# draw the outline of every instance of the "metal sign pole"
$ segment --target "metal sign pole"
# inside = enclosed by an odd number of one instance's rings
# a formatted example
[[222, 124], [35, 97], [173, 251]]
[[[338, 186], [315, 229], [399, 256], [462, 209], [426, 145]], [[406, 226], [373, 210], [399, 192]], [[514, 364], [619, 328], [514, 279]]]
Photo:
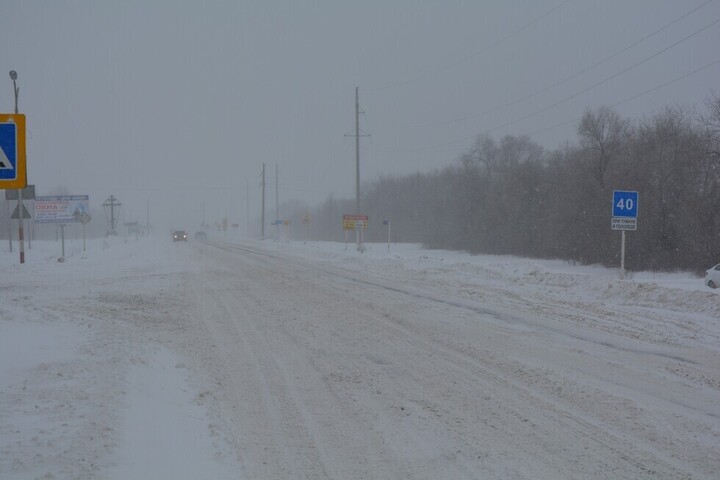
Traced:
[[621, 230], [621, 254], [620, 277], [624, 279], [626, 274], [625, 265], [625, 253], [626, 245], [625, 230], [637, 230], [637, 222], [639, 198], [639, 193], [636, 191], [630, 191], [614, 190], [612, 200], [612, 209], [611, 228], [614, 230]]
[[[28, 249], [31, 250], [32, 248], [32, 239], [34, 231], [33, 228], [33, 222], [29, 220], [28, 228]], [[32, 217], [30, 213], [30, 218], [28, 219], [32, 221]]]
[[[18, 190], [18, 199], [19, 221], [20, 264], [24, 264], [24, 257], [23, 224], [24, 222], [22, 198], [22, 189], [26, 185], [22, 185]], [[19, 112], [18, 109], [18, 104], [19, 88], [16, 83], [17, 77], [17, 71], [12, 70], [8, 73], [13, 82], [13, 86], [15, 103], [15, 115], [17, 116]], [[17, 158], [21, 158], [19, 154]], [[16, 168], [20, 164], [16, 164]]]
[[[28, 249], [31, 250], [32, 248], [32, 240], [35, 232], [34, 227], [34, 223], [32, 217], [32, 213], [28, 212], [29, 213], [28, 236]], [[35, 197], [33, 195], [33, 206], [34, 204], [34, 199]], [[32, 207], [30, 211], [31, 211], [35, 210]]]
[[65, 224], [60, 224], [61, 234], [61, 257], [58, 261], [63, 262], [65, 257], [65, 243], [64, 230]]
[[625, 230], [622, 230], [621, 233], [621, 278], [625, 278]]
[[20, 264], [24, 264], [25, 260], [24, 243], [24, 233], [23, 228], [24, 218], [23, 211], [24, 209], [22, 199], [22, 189], [18, 189], [18, 207], [19, 213], [18, 217], [19, 221], [19, 254]]
[[9, 244], [9, 252], [12, 253], [12, 225], [10, 211], [9, 206], [9, 202], [6, 197], [6, 213], [7, 225], [7, 229]]

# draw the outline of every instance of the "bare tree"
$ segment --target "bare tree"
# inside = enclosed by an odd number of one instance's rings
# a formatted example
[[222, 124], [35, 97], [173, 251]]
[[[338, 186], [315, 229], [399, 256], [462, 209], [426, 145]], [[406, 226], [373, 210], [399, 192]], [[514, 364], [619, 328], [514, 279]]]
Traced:
[[629, 122], [623, 119], [614, 111], [607, 107], [601, 107], [596, 111], [586, 110], [578, 127], [578, 133], [582, 147], [595, 153], [592, 159], [593, 167], [593, 176], [604, 189], [606, 175], [610, 162], [614, 160], [624, 147], [632, 131]]
[[714, 94], [712, 94], [710, 98], [705, 102], [708, 109], [708, 115], [702, 119], [707, 127], [710, 138], [710, 147], [708, 152], [710, 156], [717, 160], [720, 160], [720, 97]]
[[[720, 99], [713, 97], [701, 122], [682, 108], [668, 108], [634, 126], [609, 109], [587, 110], [578, 126], [578, 141], [548, 153], [526, 136], [506, 136], [498, 141], [487, 135], [479, 135], [472, 146], [456, 163], [439, 171], [402, 176], [381, 177], [364, 186], [363, 201], [372, 220], [371, 241], [383, 241], [382, 219], [392, 219], [394, 236], [397, 241], [420, 242], [431, 247], [456, 249], [479, 253], [509, 254], [561, 258], [586, 264], [595, 263], [615, 266], [619, 264], [619, 236], [610, 229], [610, 188], [639, 190], [642, 199], [641, 228], [629, 237], [627, 268], [666, 270], [681, 268], [700, 271], [720, 258], [720, 145]], [[342, 238], [340, 214], [352, 208], [349, 200], [328, 200], [317, 213], [317, 228], [325, 220], [326, 225], [322, 233], [339, 231], [334, 238]]]

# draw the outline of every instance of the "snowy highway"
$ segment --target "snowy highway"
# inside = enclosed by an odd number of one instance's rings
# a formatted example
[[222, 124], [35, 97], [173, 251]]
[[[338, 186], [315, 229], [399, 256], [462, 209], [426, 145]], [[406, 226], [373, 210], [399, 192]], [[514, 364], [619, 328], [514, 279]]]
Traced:
[[238, 432], [254, 432], [238, 439], [242, 459], [252, 476], [287, 477], [298, 465], [307, 478], [481, 478], [519, 475], [524, 478], [635, 477], [643, 474], [676, 478], [689, 471], [672, 446], [680, 439], [689, 443], [706, 421], [719, 413], [712, 397], [688, 395], [679, 378], [666, 378], [673, 365], [694, 370], [700, 358], [688, 351], [658, 347], [620, 337], [614, 346], [612, 338], [511, 313], [437, 292], [433, 285], [412, 278], [384, 277], [316, 265], [247, 248], [227, 247], [208, 252], [208, 265], [223, 265], [216, 270], [205, 270], [187, 287], [220, 355], [212, 355], [219, 381], [231, 382], [221, 403], [230, 409]]
[[[115, 246], [40, 275], [14, 267], [19, 284], [0, 284], [4, 363], [0, 401], [0, 478], [14, 478], [159, 478], [320, 479], [479, 478], [569, 479], [590, 478], [716, 478], [720, 471], [720, 390], [719, 297], [715, 292], [588, 275], [579, 268], [571, 274], [524, 261], [500, 267], [444, 258], [418, 249], [403, 255], [381, 253], [383, 245], [364, 255], [326, 244], [292, 246], [274, 242], [220, 242], [177, 244], [158, 239]], [[28, 337], [28, 328], [65, 339], [36, 346], [34, 351], [57, 352], [38, 362], [8, 346]], [[57, 286], [46, 292], [47, 280]]]

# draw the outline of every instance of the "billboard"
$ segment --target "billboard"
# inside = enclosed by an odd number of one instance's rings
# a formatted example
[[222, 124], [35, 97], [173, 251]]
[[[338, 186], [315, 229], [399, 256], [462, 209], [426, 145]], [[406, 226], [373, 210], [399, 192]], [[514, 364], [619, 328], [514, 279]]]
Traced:
[[35, 200], [35, 223], [67, 223], [80, 222], [85, 215], [89, 214], [89, 195], [58, 195], [56, 196], [38, 196]]
[[357, 215], [343, 214], [343, 230], [368, 230], [368, 215]]

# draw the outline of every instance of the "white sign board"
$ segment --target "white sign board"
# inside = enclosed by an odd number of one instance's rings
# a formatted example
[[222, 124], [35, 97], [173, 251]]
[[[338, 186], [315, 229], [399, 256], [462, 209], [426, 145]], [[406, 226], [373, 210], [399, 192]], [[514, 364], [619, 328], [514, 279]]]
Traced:
[[80, 222], [83, 218], [83, 214], [89, 214], [89, 195], [60, 195], [56, 196], [37, 196], [35, 202], [35, 223], [67, 223]]
[[633, 230], [631, 231], [637, 230], [637, 218], [617, 217], [611, 217], [611, 229], [614, 230]]

